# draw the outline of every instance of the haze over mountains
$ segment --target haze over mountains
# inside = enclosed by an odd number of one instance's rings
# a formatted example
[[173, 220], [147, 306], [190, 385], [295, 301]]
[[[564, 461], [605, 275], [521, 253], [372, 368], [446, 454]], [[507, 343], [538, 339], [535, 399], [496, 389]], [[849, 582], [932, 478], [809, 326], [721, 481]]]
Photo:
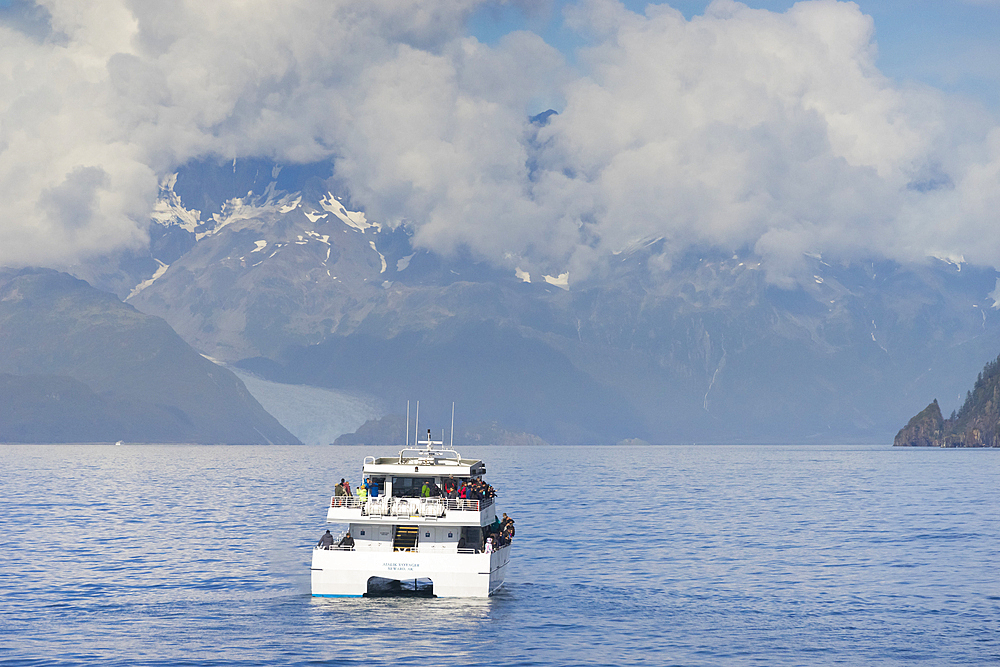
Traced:
[[45, 269], [0, 271], [0, 441], [59, 442], [115, 441], [221, 443], [298, 443], [297, 439], [264, 410], [232, 373], [197, 354], [160, 319], [139, 312], [114, 297], [68, 275]]
[[444, 426], [452, 399], [458, 402], [461, 425], [495, 421], [504, 428], [536, 434], [550, 442], [613, 442], [633, 436], [654, 442], [707, 441], [779, 441], [815, 438], [888, 439], [928, 396], [954, 396], [957, 404], [969, 379], [1000, 347], [1000, 317], [994, 307], [997, 272], [936, 259], [907, 267], [885, 260], [839, 265], [811, 255], [803, 258], [813, 276], [807, 284], [784, 289], [768, 283], [753, 252], [691, 251], [665, 271], [656, 265], [661, 239], [643, 237], [611, 258], [596, 277], [576, 283], [563, 276], [531, 275], [517, 266], [497, 267], [462, 251], [446, 257], [415, 246], [406, 225], [390, 230], [361, 213], [362, 206], [337, 193], [329, 164], [285, 169], [265, 161], [195, 162], [164, 182], [148, 255], [131, 254], [76, 269], [94, 284], [116, 292], [139, 310], [162, 317], [197, 350], [271, 380], [376, 396], [399, 412], [407, 399], [421, 399], [426, 418]]

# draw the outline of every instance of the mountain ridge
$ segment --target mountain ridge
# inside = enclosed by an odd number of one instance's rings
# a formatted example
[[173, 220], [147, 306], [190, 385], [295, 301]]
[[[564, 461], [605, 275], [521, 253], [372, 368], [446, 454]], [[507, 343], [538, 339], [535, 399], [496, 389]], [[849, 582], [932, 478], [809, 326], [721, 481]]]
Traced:
[[49, 269], [0, 270], [0, 391], [3, 395], [0, 425], [0, 440], [56, 442], [115, 441], [293, 444], [299, 441], [264, 410], [232, 373], [196, 353], [162, 319], [149, 316], [72, 276]]
[[[462, 249], [444, 256], [418, 246], [406, 224], [391, 230], [372, 221], [315, 168], [279, 184], [280, 177], [258, 179], [219, 211], [199, 210], [194, 231], [183, 231], [181, 213], [162, 236], [193, 233], [195, 243], [128, 303], [165, 319], [198, 350], [272, 380], [377, 394], [388, 403], [421, 397], [426, 405], [448, 406], [462, 392], [475, 399], [462, 410], [472, 422], [499, 421], [511, 430], [535, 433], [549, 442], [613, 442], [636, 437], [652, 442], [729, 441], [800, 441], [806, 438], [891, 438], [917, 395], [933, 392], [961, 401], [961, 375], [979, 368], [1000, 346], [1000, 320], [993, 298], [999, 274], [992, 269], [932, 259], [906, 267], [890, 261], [835, 263], [815, 254], [802, 257], [803, 280], [793, 288], [772, 286], [752, 250], [694, 249], [665, 263], [664, 239], [636, 239], [587, 279], [557, 278], [563, 270], [524, 270], [513, 257], [506, 266], [491, 265]], [[200, 164], [176, 181], [188, 188], [179, 203], [222, 201], [222, 195], [199, 197], [192, 191], [199, 182], [215, 183], [223, 177], [199, 177], [198, 169], [240, 174], [240, 166]], [[275, 173], [257, 165], [252, 176]], [[151, 273], [134, 276], [134, 285], [150, 278]]]

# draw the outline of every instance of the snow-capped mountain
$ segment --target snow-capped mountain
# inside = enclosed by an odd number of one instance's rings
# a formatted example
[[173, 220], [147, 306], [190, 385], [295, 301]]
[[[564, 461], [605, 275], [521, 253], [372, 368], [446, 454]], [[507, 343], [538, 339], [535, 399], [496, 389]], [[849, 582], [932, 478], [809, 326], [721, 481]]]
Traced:
[[368, 393], [391, 405], [419, 397], [426, 410], [447, 410], [455, 399], [466, 422], [496, 420], [508, 428], [536, 433], [551, 442], [611, 442], [634, 436], [654, 442], [797, 440], [831, 437], [888, 440], [911, 413], [935, 397], [956, 407], [971, 376], [1000, 350], [1000, 315], [994, 307], [997, 272], [941, 259], [909, 267], [881, 261], [843, 266], [807, 256], [813, 279], [789, 291], [769, 285], [752, 253], [691, 252], [666, 271], [650, 269], [663, 240], [641, 238], [611, 258], [601, 277], [572, 285], [565, 274], [531, 275], [518, 266], [496, 267], [461, 253], [447, 258], [415, 247], [406, 226], [391, 230], [366, 217], [363, 207], [338, 190], [328, 164], [283, 169], [262, 161], [191, 165], [164, 181], [152, 226], [150, 253], [117, 259], [113, 271], [80, 273], [146, 312], [165, 318], [194, 348], [272, 380]]

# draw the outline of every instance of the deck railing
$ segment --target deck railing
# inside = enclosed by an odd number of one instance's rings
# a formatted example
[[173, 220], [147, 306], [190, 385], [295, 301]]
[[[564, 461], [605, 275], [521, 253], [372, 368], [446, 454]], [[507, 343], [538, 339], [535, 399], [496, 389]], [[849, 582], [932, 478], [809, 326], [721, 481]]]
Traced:
[[352, 551], [356, 550], [354, 546], [340, 545], [341, 540], [346, 536], [346, 532], [343, 532], [333, 537], [333, 543], [327, 546], [323, 546], [318, 544], [313, 548], [320, 550]]
[[362, 515], [377, 516], [423, 516], [442, 517], [448, 510], [478, 512], [492, 505], [494, 500], [490, 498], [481, 500], [451, 499], [440, 497], [424, 497], [410, 498], [383, 496], [362, 500], [355, 496], [332, 496], [330, 507], [338, 508], [361, 508]]

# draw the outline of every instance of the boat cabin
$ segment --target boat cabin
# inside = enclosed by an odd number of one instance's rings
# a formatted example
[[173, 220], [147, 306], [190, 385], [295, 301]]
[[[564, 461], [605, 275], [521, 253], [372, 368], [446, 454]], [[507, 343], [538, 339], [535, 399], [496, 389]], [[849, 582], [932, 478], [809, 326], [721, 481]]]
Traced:
[[483, 527], [492, 524], [497, 517], [492, 497], [460, 498], [455, 491], [464, 483], [482, 479], [487, 467], [480, 459], [464, 459], [454, 450], [433, 448], [433, 442], [420, 449], [405, 448], [395, 457], [365, 457], [363, 464], [363, 479], [371, 493], [363, 500], [357, 496], [332, 496], [327, 521], [349, 523], [356, 550], [373, 551], [439, 551], [476, 553], [483, 549]]

